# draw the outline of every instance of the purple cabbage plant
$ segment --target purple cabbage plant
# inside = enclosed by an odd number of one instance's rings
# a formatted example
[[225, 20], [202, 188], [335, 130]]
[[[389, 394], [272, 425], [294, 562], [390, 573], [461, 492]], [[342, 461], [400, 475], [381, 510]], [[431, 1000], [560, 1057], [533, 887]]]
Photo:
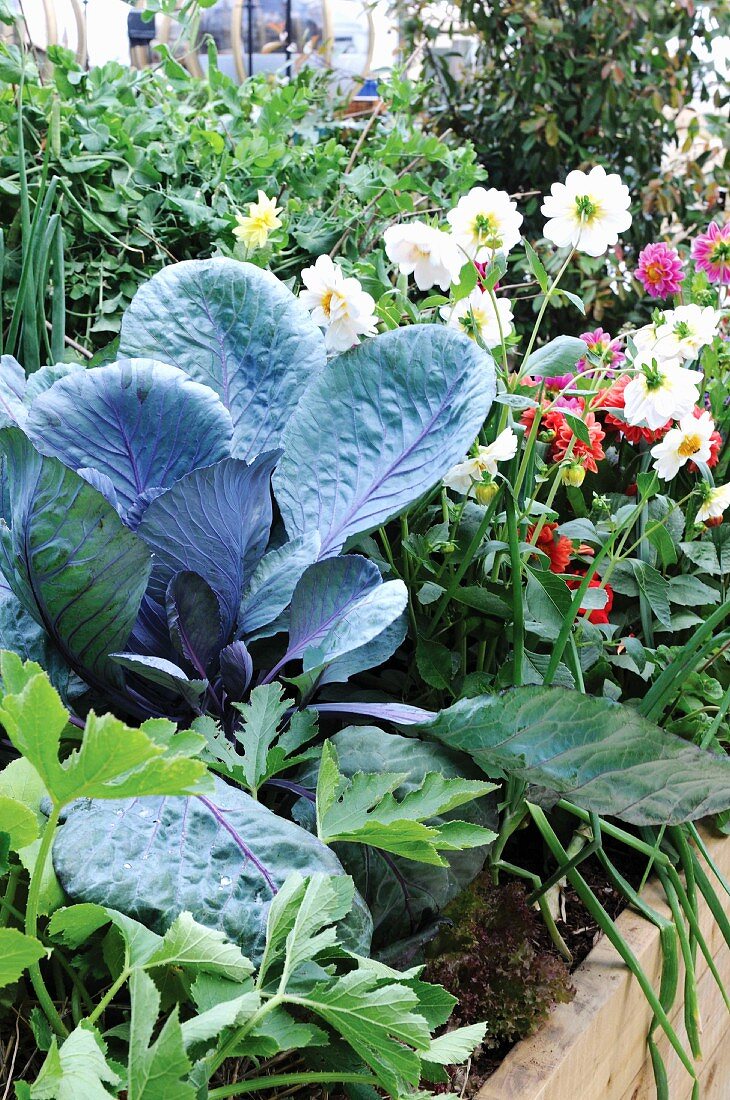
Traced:
[[378, 527], [430, 489], [476, 437], [496, 392], [492, 358], [463, 335], [436, 325], [412, 326], [373, 338], [328, 362], [321, 333], [291, 291], [273, 275], [249, 264], [218, 259], [175, 264], [140, 288], [123, 321], [117, 363], [88, 369], [64, 364], [44, 368], [27, 378], [14, 360], [4, 356], [0, 373], [1, 528], [0, 533], [0, 646], [42, 659], [66, 694], [88, 692], [80, 707], [91, 701], [133, 718], [166, 717], [181, 721], [208, 712], [225, 724], [253, 685], [300, 673], [309, 699], [319, 686], [346, 679], [389, 658], [404, 637], [407, 593], [401, 580], [384, 579], [375, 563], [347, 550], [356, 538]]

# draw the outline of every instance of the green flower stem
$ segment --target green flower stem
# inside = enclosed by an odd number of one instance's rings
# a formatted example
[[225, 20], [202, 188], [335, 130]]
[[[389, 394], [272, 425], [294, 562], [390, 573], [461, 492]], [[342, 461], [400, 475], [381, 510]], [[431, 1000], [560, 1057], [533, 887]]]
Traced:
[[247, 1035], [272, 1011], [287, 999], [280, 992], [270, 997], [244, 1024], [237, 1029], [230, 1038], [212, 1058], [209, 1064], [209, 1080], [214, 1074], [233, 1053], [240, 1042]]
[[[559, 473], [560, 467], [556, 465], [553, 469], [554, 473], [553, 483], [550, 487], [545, 503], [546, 508], [552, 508], [553, 503], [561, 483]], [[531, 539], [529, 540], [531, 545], [536, 545], [546, 521], [546, 513], [542, 513], [538, 518]], [[565, 459], [571, 459], [576, 440], [574, 435], [569, 442], [568, 446], [565, 453]], [[524, 518], [529, 515], [529, 507], [521, 514]], [[530, 502], [530, 506], [535, 503], [537, 497], [537, 493]]]
[[542, 320], [549, 304], [557, 288], [575, 253], [575, 246], [570, 251], [547, 291], [540, 309], [519, 371], [516, 376], [516, 382], [526, 373], [526, 369], [538, 335]]
[[[568, 614], [564, 618], [558, 638], [555, 642], [549, 663], [543, 681], [545, 686], [550, 686], [556, 673], [565, 648], [571, 635], [572, 629], [581, 607], [583, 598], [601, 563], [610, 553], [616, 538], [624, 529], [620, 525], [613, 534], [612, 538], [603, 545], [593, 560], [592, 566], [586, 572], [574, 594]], [[636, 517], [632, 515], [627, 519], [626, 524], [629, 528], [633, 526]], [[601, 586], [605, 586], [606, 579], [604, 575]]]
[[[693, 1081], [697, 1080], [696, 1072], [691, 1060], [678, 1037], [652, 985], [633, 952], [593, 892], [577, 870], [568, 872], [568, 878], [587, 910], [619, 953], [630, 970], [635, 977], [669, 1041]], [[538, 806], [527, 803], [528, 810], [556, 860], [567, 863], [567, 854], [543, 812]]]
[[[26, 909], [25, 930], [27, 935], [37, 939], [38, 925], [38, 912], [41, 884], [44, 870], [51, 852], [54, 836], [62, 806], [54, 804], [44, 830], [35, 864], [31, 876]], [[57, 1011], [43, 979], [39, 964], [35, 963], [28, 969], [33, 987], [39, 1002], [51, 1025], [58, 1035], [65, 1038], [69, 1033]]]
[[503, 870], [514, 876], [519, 877], [531, 882], [536, 891], [535, 897], [544, 921], [553, 942], [561, 955], [569, 965], [573, 962], [573, 956], [563, 939], [558, 929], [543, 890], [542, 884], [538, 875], [514, 864], [500, 860], [494, 867], [498, 870]]
[[474, 535], [463, 557], [462, 561], [450, 581], [445, 591], [438, 602], [433, 619], [431, 621], [428, 632], [428, 637], [432, 637], [436, 628], [448, 606], [453, 595], [472, 562], [473, 558], [480, 546], [491, 522], [494, 513], [497, 497], [489, 504], [477, 530]]
[[525, 626], [522, 581], [522, 562], [520, 554], [515, 504], [514, 500], [508, 491], [505, 500], [508, 540], [512, 574], [513, 648], [513, 687], [522, 686], [525, 645]]
[[375, 1086], [379, 1083], [375, 1076], [359, 1073], [316, 1072], [297, 1073], [261, 1076], [252, 1079], [215, 1088], [208, 1092], [209, 1100], [221, 1100], [261, 1090], [292, 1086], [339, 1084], [359, 1084]]

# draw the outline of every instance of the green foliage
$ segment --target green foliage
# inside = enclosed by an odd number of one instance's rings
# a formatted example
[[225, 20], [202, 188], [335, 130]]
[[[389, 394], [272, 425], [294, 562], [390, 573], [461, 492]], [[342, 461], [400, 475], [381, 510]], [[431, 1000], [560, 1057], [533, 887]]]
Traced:
[[[400, 215], [434, 205], [447, 205], [482, 176], [470, 147], [454, 146], [423, 129], [411, 113], [408, 86], [382, 87], [391, 108], [349, 163], [365, 123], [339, 117], [345, 102], [322, 74], [304, 70], [288, 84], [274, 85], [262, 76], [239, 87], [217, 71], [211, 81], [199, 81], [174, 62], [139, 73], [112, 63], [86, 73], [61, 48], [53, 48], [51, 79], [42, 84], [30, 73], [23, 93], [23, 127], [18, 129], [15, 89], [7, 83], [0, 92], [0, 124], [7, 135], [0, 158], [0, 221], [5, 226], [4, 263], [5, 325], [15, 304], [39, 317], [46, 287], [35, 268], [26, 309], [20, 287], [23, 257], [63, 223], [65, 270], [52, 258], [55, 289], [65, 281], [65, 334], [93, 351], [117, 336], [122, 315], [140, 283], [169, 262], [218, 254], [244, 256], [233, 235], [237, 217], [261, 190], [278, 197], [285, 210], [284, 225], [252, 259], [287, 280], [334, 246], [346, 264], [379, 247], [383, 228]], [[24, 225], [46, 197], [48, 210], [32, 238]], [[21, 348], [30, 370], [40, 361]], [[45, 329], [35, 329], [43, 355]], [[49, 289], [46, 315], [53, 311]], [[63, 357], [55, 341], [54, 359]]]
[[316, 792], [317, 830], [321, 840], [328, 844], [338, 841], [363, 843], [405, 858], [438, 866], [446, 866], [442, 852], [485, 846], [495, 839], [495, 834], [476, 825], [454, 819], [435, 825], [426, 825], [426, 821], [440, 816], [495, 789], [494, 784], [455, 778], [449, 779], [435, 772], [427, 774], [420, 785], [398, 800], [392, 794], [402, 785], [408, 774], [381, 772], [377, 774], [356, 773], [348, 779], [339, 771], [337, 752], [330, 741], [323, 746]]
[[[41, 834], [30, 874], [24, 914], [12, 905], [24, 865], [9, 858], [0, 870], [4, 883], [0, 929], [0, 988], [18, 982], [27, 973], [46, 1021], [45, 1058], [19, 1087], [19, 1095], [46, 1100], [116, 1097], [121, 1092], [132, 1100], [193, 1100], [233, 1058], [252, 1088], [259, 1078], [272, 1086], [268, 1060], [294, 1051], [293, 1072], [280, 1074], [286, 1084], [357, 1083], [378, 1085], [394, 1098], [416, 1089], [431, 1065], [468, 1057], [484, 1033], [480, 1024], [433, 1041], [432, 1033], [448, 1019], [454, 998], [357, 953], [368, 946], [367, 917], [351, 880], [317, 839], [289, 824], [297, 839], [288, 851], [282, 829], [287, 823], [235, 788], [219, 791], [220, 811], [202, 792], [208, 790], [205, 765], [196, 757], [206, 738], [154, 719], [133, 730], [111, 716], [88, 715], [78, 746], [60, 698], [38, 666], [3, 652], [0, 721], [20, 757], [0, 773], [3, 836], [21, 853]], [[255, 818], [260, 815], [269, 846], [283, 862], [278, 884], [267, 877], [270, 890], [257, 968], [206, 912], [203, 924], [174, 899], [160, 899], [159, 880], [171, 873], [169, 852], [161, 858], [148, 846], [139, 863], [153, 856], [153, 878], [138, 892], [162, 906], [166, 920], [157, 932], [134, 917], [135, 905], [122, 897], [120, 910], [100, 901], [60, 905], [46, 923], [39, 920], [42, 882], [52, 852], [61, 871], [65, 857], [56, 831], [62, 808], [73, 803], [60, 835], [91, 807], [110, 807], [113, 823], [102, 832], [76, 828], [72, 845], [76, 867], [90, 863], [79, 845], [88, 844], [114, 866], [113, 835], [123, 831], [119, 807], [144, 819], [153, 793], [163, 796], [154, 810], [157, 830], [167, 833], [162, 807], [186, 806], [171, 835], [178, 850], [188, 835], [193, 846], [187, 856], [196, 888], [212, 898], [216, 887], [198, 876], [194, 849], [216, 851], [197, 831], [194, 810], [179, 795], [201, 791], [199, 802], [213, 808], [215, 828], [246, 831], [245, 861], [265, 870], [256, 857]], [[246, 709], [242, 773], [259, 786], [284, 749], [275, 744], [286, 705], [278, 685], [259, 687]], [[489, 784], [433, 777], [417, 798], [422, 814], [453, 807], [491, 789]], [[336, 1042], [349, 1052], [341, 1068], [328, 1072], [308, 1063], [306, 1052]], [[49, 967], [69, 978], [73, 994], [53, 999], [45, 982]], [[303, 714], [287, 749], [316, 734], [316, 722]], [[302, 853], [316, 848], [330, 857], [316, 869], [302, 861]], [[233, 818], [234, 794], [248, 806], [248, 820]], [[112, 873], [112, 878], [135, 880], [130, 862]], [[240, 849], [230, 877], [243, 881]], [[102, 1029], [112, 1002], [118, 1026]], [[258, 887], [242, 897], [249, 910]], [[38, 811], [43, 797], [50, 806], [47, 817]], [[216, 875], [227, 868], [217, 851]]]
[[[615, 275], [615, 266], [626, 261], [631, 269], [640, 248], [658, 237], [663, 221], [676, 218], [678, 240], [687, 224], [704, 224], [721, 205], [717, 200], [728, 184], [727, 123], [728, 92], [725, 80], [703, 56], [716, 36], [729, 33], [730, 11], [726, 0], [710, 5], [680, 5], [671, 0], [637, 4], [629, 0], [568, 0], [493, 2], [462, 0], [457, 6], [471, 52], [466, 57], [434, 40], [439, 32], [445, 36], [454, 30], [447, 13], [442, 26], [434, 25], [433, 6], [423, 0], [397, 0], [410, 40], [422, 44], [429, 81], [424, 103], [439, 125], [473, 142], [492, 186], [526, 197], [526, 234], [534, 239], [541, 232], [540, 199], [571, 170], [599, 163], [620, 174], [634, 195], [634, 222], [607, 270], [604, 260], [581, 256], [565, 286], [583, 297], [589, 316], [607, 328], [618, 327], [637, 306], [635, 297]], [[547, 321], [551, 334], [567, 323], [579, 332], [580, 317], [563, 321], [563, 310]], [[524, 272], [541, 278], [529, 258]], [[693, 108], [699, 100], [707, 117], [702, 120]]]

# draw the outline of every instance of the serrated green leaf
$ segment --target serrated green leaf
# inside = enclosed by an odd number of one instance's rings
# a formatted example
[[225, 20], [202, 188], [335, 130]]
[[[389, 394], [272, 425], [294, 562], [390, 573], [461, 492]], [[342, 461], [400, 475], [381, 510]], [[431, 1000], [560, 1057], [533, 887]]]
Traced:
[[268, 916], [266, 944], [257, 982], [262, 984], [272, 965], [280, 959], [284, 959], [282, 982], [284, 986], [296, 969], [304, 963], [313, 960], [318, 953], [336, 942], [335, 923], [343, 919], [352, 908], [354, 896], [354, 884], [348, 875], [340, 877], [315, 874], [306, 880], [296, 873], [288, 877], [271, 903]]
[[195, 1100], [196, 1092], [186, 1079], [192, 1066], [187, 1056], [177, 1009], [167, 1018], [154, 1044], [151, 1040], [160, 1007], [160, 996], [152, 979], [141, 970], [135, 969], [130, 979], [131, 1008], [127, 1100], [169, 1100], [174, 1096], [176, 1100]]
[[457, 666], [454, 656], [448, 648], [440, 643], [429, 639], [419, 638], [416, 651], [416, 662], [419, 673], [425, 682], [430, 686], [443, 691], [451, 692], [455, 671]]
[[96, 931], [110, 923], [118, 929], [125, 943], [127, 966], [143, 966], [160, 946], [162, 942], [162, 938], [137, 921], [114, 909], [93, 903], [81, 903], [58, 909], [53, 915], [48, 926], [48, 934], [70, 948], [76, 949]]
[[458, 1064], [470, 1057], [477, 1045], [483, 1040], [487, 1027], [485, 1022], [452, 1030], [437, 1038], [432, 1040], [428, 1050], [424, 1055], [424, 1060], [441, 1065], [447, 1065]]
[[0, 833], [4, 833], [8, 836], [11, 850], [16, 851], [32, 843], [38, 836], [38, 823], [32, 809], [13, 798], [0, 794]]
[[25, 969], [35, 964], [46, 955], [45, 949], [41, 943], [33, 937], [27, 935], [14, 928], [0, 928], [0, 988], [17, 981]]
[[181, 1028], [183, 1043], [186, 1049], [197, 1043], [216, 1038], [227, 1027], [240, 1026], [252, 1017], [260, 1006], [261, 1001], [259, 993], [254, 990], [249, 990], [239, 996], [219, 1003], [189, 1020], [182, 1023]]
[[227, 941], [223, 933], [219, 930], [208, 928], [196, 922], [190, 913], [184, 911], [175, 920], [165, 934], [159, 947], [146, 961], [146, 967], [172, 965], [221, 976], [241, 983], [253, 973], [253, 965], [242, 953], [239, 947]]
[[307, 1007], [337, 1031], [371, 1068], [383, 1087], [394, 1096], [417, 1087], [420, 1077], [420, 1052], [427, 1050], [430, 1044], [430, 1033], [425, 1018], [418, 1013], [418, 996], [404, 984], [389, 983], [366, 971], [355, 971], [327, 985], [317, 986], [305, 997], [292, 998], [297, 1003]]
[[[55, 1038], [38, 1075], [30, 1090], [31, 1100], [82, 1100], [107, 1100], [115, 1095], [121, 1079], [108, 1065], [102, 1040], [94, 1030], [79, 1025], [65, 1040], [59, 1049]], [[114, 1092], [110, 1092], [104, 1085], [114, 1086]]]
[[[60, 738], [68, 720], [68, 713], [47, 677], [28, 661], [24, 667], [15, 653], [2, 652], [0, 668], [7, 693], [0, 704], [0, 719], [16, 749], [34, 766], [55, 804], [61, 806], [79, 798], [117, 798], [142, 796], [148, 794], [179, 794], [210, 789], [205, 763], [190, 756], [203, 745], [202, 737], [191, 742], [190, 735], [172, 733], [163, 741], [158, 723], [150, 733], [129, 727], [112, 715], [96, 716], [92, 710], [87, 718], [81, 746], [62, 762], [59, 758]], [[7, 688], [22, 685], [21, 690], [12, 694]]]
[[[453, 843], [455, 821], [429, 825], [425, 822], [490, 792], [495, 785], [459, 778], [447, 778], [435, 772], [427, 774], [420, 785], [397, 801], [392, 794], [407, 777], [401, 773], [355, 773], [350, 779], [339, 772], [337, 750], [330, 740], [323, 745], [317, 788], [317, 822], [318, 834], [323, 843], [347, 842], [366, 844], [405, 858], [444, 867], [445, 861], [439, 852], [443, 835], [445, 848], [450, 849]], [[486, 845], [494, 839], [494, 834], [476, 825], [467, 825], [463, 836], [472, 838], [482, 835], [482, 843]]]

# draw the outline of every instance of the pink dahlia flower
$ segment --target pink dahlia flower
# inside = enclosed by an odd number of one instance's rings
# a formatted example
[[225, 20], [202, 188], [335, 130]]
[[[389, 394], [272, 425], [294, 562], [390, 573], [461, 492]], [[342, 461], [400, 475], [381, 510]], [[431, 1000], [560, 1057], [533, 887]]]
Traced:
[[685, 276], [682, 267], [682, 262], [677, 251], [662, 241], [647, 245], [640, 253], [638, 266], [635, 272], [636, 277], [650, 296], [663, 299], [678, 294]]
[[692, 246], [692, 256], [698, 269], [705, 270], [711, 282], [730, 285], [730, 222], [721, 227], [716, 222], [711, 222], [706, 231], [695, 239]]
[[[594, 357], [598, 358], [605, 367], [611, 368], [610, 374], [624, 363], [626, 359], [620, 340], [610, 338], [612, 337], [600, 327], [592, 331], [581, 334], [580, 338], [585, 344]], [[592, 365], [584, 358], [580, 358], [576, 364], [576, 371], [580, 373], [585, 372], [590, 374]]]

